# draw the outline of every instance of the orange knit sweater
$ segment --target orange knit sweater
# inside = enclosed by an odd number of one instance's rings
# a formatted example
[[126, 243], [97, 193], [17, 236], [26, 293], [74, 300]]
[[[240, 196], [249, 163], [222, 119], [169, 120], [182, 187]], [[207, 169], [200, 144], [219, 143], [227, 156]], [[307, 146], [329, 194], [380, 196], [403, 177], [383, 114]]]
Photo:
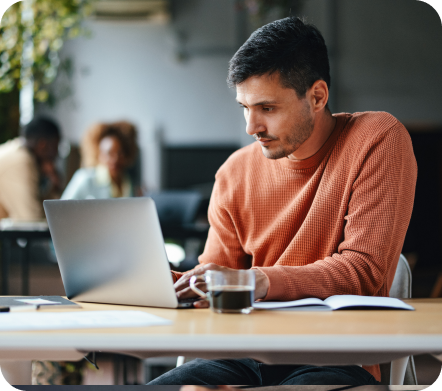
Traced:
[[[199, 258], [200, 264], [213, 263], [237, 269], [258, 268], [268, 276], [270, 284], [265, 300], [291, 300], [309, 297], [325, 298], [341, 294], [388, 296], [412, 211], [417, 173], [417, 167], [409, 134], [402, 124], [390, 114], [379, 112], [336, 114], [337, 122], [333, 132], [327, 141], [315, 155], [302, 161], [293, 161], [286, 158], [275, 160], [265, 159], [257, 142], [234, 153], [218, 171], [209, 209], [210, 230], [204, 252]], [[379, 380], [379, 367], [365, 367]]]

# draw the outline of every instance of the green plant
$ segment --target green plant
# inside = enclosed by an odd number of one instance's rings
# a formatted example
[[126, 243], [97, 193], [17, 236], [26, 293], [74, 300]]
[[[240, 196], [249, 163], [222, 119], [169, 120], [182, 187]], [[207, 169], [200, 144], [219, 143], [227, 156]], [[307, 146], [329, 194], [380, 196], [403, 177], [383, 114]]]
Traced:
[[[34, 87], [34, 99], [38, 102], [45, 102], [53, 100], [49, 86], [55, 78], [60, 67], [59, 52], [65, 40], [88, 34], [82, 23], [84, 19], [92, 10], [92, 0], [25, 0], [14, 4], [7, 10], [2, 19], [0, 27], [0, 93], [9, 93], [16, 88], [21, 89], [25, 80], [32, 80]], [[25, 56], [31, 58], [31, 66], [23, 68], [24, 51], [27, 47], [32, 52]]]

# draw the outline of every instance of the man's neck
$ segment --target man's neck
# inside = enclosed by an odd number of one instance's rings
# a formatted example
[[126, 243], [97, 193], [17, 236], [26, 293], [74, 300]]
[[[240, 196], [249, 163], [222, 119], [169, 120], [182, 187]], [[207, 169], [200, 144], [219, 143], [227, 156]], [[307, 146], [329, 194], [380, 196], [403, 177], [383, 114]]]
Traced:
[[328, 139], [332, 133], [335, 127], [336, 123], [336, 118], [332, 116], [331, 112], [325, 109], [320, 115], [316, 116], [314, 124], [314, 128], [311, 135], [295, 152], [288, 156], [289, 160], [304, 160], [316, 154], [325, 143]]

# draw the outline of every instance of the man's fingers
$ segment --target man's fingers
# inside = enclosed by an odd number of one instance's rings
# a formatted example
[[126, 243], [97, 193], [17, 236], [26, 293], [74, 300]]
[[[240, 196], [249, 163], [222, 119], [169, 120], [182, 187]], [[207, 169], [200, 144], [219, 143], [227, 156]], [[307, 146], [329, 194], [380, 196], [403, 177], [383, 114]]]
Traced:
[[176, 292], [180, 291], [188, 287], [189, 285], [189, 281], [192, 276], [197, 276], [202, 275], [208, 270], [228, 270], [230, 269], [229, 268], [212, 263], [208, 264], [206, 264], [197, 268], [194, 269], [188, 272], [184, 275], [177, 281], [176, 281], [174, 285], [175, 289]]
[[[204, 270], [202, 271], [197, 273], [193, 271], [186, 274], [182, 276], [179, 280], [175, 282], [174, 287], [176, 292], [180, 291], [190, 286], [190, 278], [195, 275], [197, 275], [195, 276], [201, 275], [201, 277], [197, 279], [198, 283], [196, 285], [198, 288], [199, 286], [198, 284], [199, 282], [203, 282], [204, 280], [202, 276], [206, 271]], [[202, 269], [206, 266], [204, 266], [194, 270], [197, 270]]]
[[[187, 279], [181, 279], [177, 281], [174, 285], [175, 291], [178, 292], [182, 290], [190, 287], [190, 278], [185, 278]], [[201, 289], [200, 286], [205, 286], [206, 284], [204, 280], [205, 279], [198, 279], [194, 285], [200, 289]]]
[[210, 306], [209, 302], [206, 300], [201, 300], [194, 302], [193, 305], [196, 308], [209, 308]]
[[174, 285], [175, 291], [177, 292], [189, 287], [189, 284], [190, 276], [186, 275], [183, 275]]
[[[181, 290], [176, 293], [178, 299], [183, 299], [195, 297], [198, 297], [199, 295], [193, 291], [190, 287], [188, 287]], [[204, 292], [207, 292], [207, 287], [206, 283], [199, 283], [195, 285], [197, 286], [196, 287]]]

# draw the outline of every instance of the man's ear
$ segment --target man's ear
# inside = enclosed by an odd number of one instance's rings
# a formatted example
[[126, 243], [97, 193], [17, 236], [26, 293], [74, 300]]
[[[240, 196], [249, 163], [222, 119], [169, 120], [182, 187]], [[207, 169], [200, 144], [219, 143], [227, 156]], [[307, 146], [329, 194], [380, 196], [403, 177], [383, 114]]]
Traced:
[[329, 98], [329, 91], [326, 82], [322, 80], [317, 80], [312, 86], [309, 91], [310, 92], [312, 107], [314, 112], [318, 112], [325, 108]]

